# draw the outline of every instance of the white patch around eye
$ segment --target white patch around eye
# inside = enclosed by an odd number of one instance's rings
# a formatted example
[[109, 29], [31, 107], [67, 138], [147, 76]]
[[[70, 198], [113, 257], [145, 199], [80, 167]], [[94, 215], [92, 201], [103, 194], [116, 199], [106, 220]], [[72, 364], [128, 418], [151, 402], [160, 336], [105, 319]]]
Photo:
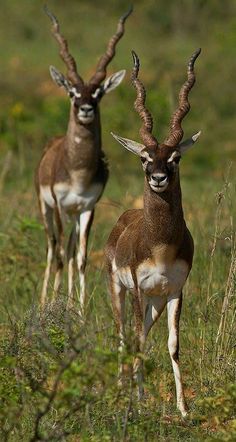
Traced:
[[98, 88], [96, 90], [92, 95], [92, 97], [96, 99], [98, 96], [101, 90], [102, 89]]
[[69, 92], [73, 94], [76, 98], [81, 98], [81, 93], [79, 93], [75, 87], [72, 87]]
[[169, 163], [173, 161], [176, 157], [180, 157], [180, 153], [178, 151], [174, 151], [170, 157], [167, 161]]
[[153, 162], [153, 160], [148, 153], [149, 152], [143, 151], [141, 154], [141, 158], [143, 158], [147, 161], [149, 162]]

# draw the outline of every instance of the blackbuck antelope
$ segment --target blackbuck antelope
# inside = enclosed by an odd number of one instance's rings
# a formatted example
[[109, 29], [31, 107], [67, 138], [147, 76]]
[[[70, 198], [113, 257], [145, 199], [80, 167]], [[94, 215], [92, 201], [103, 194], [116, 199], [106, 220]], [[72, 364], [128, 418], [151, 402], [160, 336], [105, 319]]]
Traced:
[[[194, 249], [192, 237], [186, 226], [183, 213], [178, 165], [181, 157], [199, 137], [200, 131], [182, 143], [183, 132], [181, 122], [190, 109], [188, 95], [195, 82], [194, 63], [200, 52], [200, 48], [192, 56], [188, 64], [187, 75], [187, 80], [181, 88], [179, 96], [179, 107], [173, 114], [170, 125], [170, 133], [163, 143], [159, 143], [152, 133], [153, 123], [152, 117], [145, 105], [145, 89], [142, 83], [138, 78], [139, 68], [139, 59], [133, 51], [134, 64], [131, 79], [137, 93], [137, 98], [134, 106], [142, 121], [140, 134], [143, 144], [112, 134], [115, 139], [127, 149], [140, 157], [145, 175], [144, 198], [144, 206], [142, 210], [129, 210], [122, 214], [110, 235], [105, 249], [109, 286], [114, 314], [120, 341], [120, 350], [124, 349], [125, 341], [125, 327], [124, 323], [125, 297], [126, 289], [132, 293], [133, 309], [135, 320], [135, 330], [137, 341], [137, 355], [134, 362], [133, 372], [137, 379], [139, 396], [141, 399], [143, 392], [142, 380], [143, 374], [142, 360], [139, 356], [144, 350], [145, 341], [152, 326], [167, 305], [169, 335], [168, 344], [175, 380], [177, 396], [177, 406], [184, 417], [187, 412], [179, 365], [179, 323], [182, 300], [182, 290], [191, 269]], [[121, 363], [120, 376], [122, 380], [123, 367]]]
[[[59, 87], [63, 87], [69, 96], [71, 103], [69, 122], [66, 135], [52, 139], [46, 147], [36, 173], [36, 185], [40, 208], [47, 237], [47, 262], [41, 294], [41, 306], [45, 304], [51, 269], [55, 257], [56, 260], [56, 271], [54, 283], [54, 298], [61, 284], [64, 256], [64, 215], [70, 215], [73, 220], [73, 227], [69, 239], [67, 249], [68, 273], [68, 307], [73, 302], [75, 256], [77, 252], [77, 263], [80, 279], [80, 306], [83, 311], [85, 303], [85, 272], [88, 237], [93, 219], [95, 205], [101, 196], [108, 178], [108, 170], [104, 154], [102, 149], [99, 104], [102, 97], [120, 84], [125, 74], [125, 70], [121, 70], [106, 79], [108, 65], [115, 55], [116, 45], [124, 33], [124, 25], [127, 18], [131, 14], [131, 9], [119, 19], [116, 33], [111, 37], [105, 53], [98, 62], [95, 73], [86, 84], [78, 73], [75, 60], [69, 52], [67, 42], [60, 32], [58, 20], [47, 8], [45, 10], [52, 23], [52, 32], [60, 47], [60, 55], [66, 66], [68, 72], [66, 77], [54, 67], [49, 67], [52, 78]], [[79, 246], [77, 251], [77, 238], [79, 238]]]

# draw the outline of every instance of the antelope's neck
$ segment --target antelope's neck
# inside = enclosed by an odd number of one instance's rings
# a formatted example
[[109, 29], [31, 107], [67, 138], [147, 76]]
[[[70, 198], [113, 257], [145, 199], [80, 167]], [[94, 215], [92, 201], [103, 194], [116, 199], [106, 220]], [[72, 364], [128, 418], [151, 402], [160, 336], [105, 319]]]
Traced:
[[76, 122], [72, 107], [71, 106], [70, 117], [67, 132], [65, 140], [65, 145], [67, 160], [70, 165], [73, 169], [86, 167], [90, 167], [98, 162], [101, 154], [101, 129], [100, 116], [99, 109], [96, 110], [94, 121], [87, 125], [80, 124], [77, 120]]
[[176, 177], [176, 182], [171, 185], [172, 186], [162, 193], [157, 193], [152, 191], [146, 179], [145, 178], [144, 197], [144, 215], [145, 231], [147, 231], [149, 236], [151, 235], [152, 241], [157, 244], [161, 243], [168, 244], [178, 244], [182, 239], [185, 227], [184, 215], [183, 215], [181, 191], [179, 177]]

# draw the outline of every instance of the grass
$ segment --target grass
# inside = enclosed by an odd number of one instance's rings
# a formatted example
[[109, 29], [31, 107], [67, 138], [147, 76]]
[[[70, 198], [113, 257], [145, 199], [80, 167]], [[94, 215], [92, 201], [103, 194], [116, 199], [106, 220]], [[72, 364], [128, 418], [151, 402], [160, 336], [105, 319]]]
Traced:
[[[109, 69], [109, 73], [126, 67], [128, 74], [123, 84], [102, 101], [103, 143], [110, 165], [110, 178], [103, 197], [97, 208], [89, 245], [88, 281], [89, 301], [86, 324], [82, 325], [75, 310], [69, 317], [64, 311], [65, 289], [61, 294], [56, 310], [49, 310], [43, 319], [38, 310], [38, 300], [45, 263], [45, 242], [33, 186], [34, 171], [45, 143], [52, 136], [66, 130], [69, 105], [65, 96], [53, 85], [48, 73], [48, 64], [54, 64], [64, 72], [64, 67], [59, 59], [56, 44], [51, 36], [48, 20], [41, 11], [43, 2], [24, 0], [20, 2], [3, 0], [4, 15], [0, 19], [1, 76], [0, 143], [0, 267], [1, 331], [0, 348], [1, 360], [0, 383], [2, 440], [16, 441], [44, 440], [141, 441], [145, 440], [174, 441], [231, 441], [235, 440], [235, 206], [235, 118], [234, 113], [236, 94], [232, 81], [235, 70], [235, 5], [230, 1], [188, 1], [134, 1], [135, 10], [126, 27], [126, 33], [119, 45], [116, 56]], [[131, 64], [130, 50], [134, 48], [140, 56], [142, 64], [141, 76], [147, 87], [147, 102], [155, 119], [155, 132], [161, 140], [166, 133], [171, 112], [185, 74], [186, 60], [199, 45], [203, 50], [197, 64], [197, 82], [190, 96], [192, 109], [184, 124], [186, 137], [202, 129], [201, 139], [181, 163], [181, 178], [186, 219], [195, 241], [195, 254], [192, 272], [186, 285], [181, 325], [181, 360], [187, 397], [190, 407], [190, 418], [184, 422], [175, 410], [174, 383], [167, 347], [167, 326], [165, 312], [150, 334], [145, 359], [146, 381], [146, 401], [140, 406], [136, 401], [131, 381], [122, 394], [116, 387], [117, 362], [117, 342], [103, 270], [102, 249], [110, 231], [119, 216], [126, 208], [137, 207], [141, 204], [143, 176], [138, 160], [115, 143], [110, 135], [110, 131], [138, 140], [139, 119], [133, 109], [134, 93], [129, 80]], [[69, 38], [71, 50], [77, 57], [81, 74], [88, 78], [115, 27], [117, 19], [127, 8], [126, 2], [86, 2], [69, 1], [67, 9], [62, 2], [51, 1], [49, 5], [59, 18], [64, 34]], [[133, 345], [131, 308], [129, 304], [127, 318], [130, 340], [130, 350], [126, 357], [130, 361]]]

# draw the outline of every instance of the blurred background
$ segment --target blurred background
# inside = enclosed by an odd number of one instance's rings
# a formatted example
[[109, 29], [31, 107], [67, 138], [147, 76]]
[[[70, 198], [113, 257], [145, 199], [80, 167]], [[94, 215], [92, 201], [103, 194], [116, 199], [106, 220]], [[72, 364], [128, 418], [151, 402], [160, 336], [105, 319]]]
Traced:
[[[160, 141], [167, 133], [170, 117], [177, 104], [179, 90], [186, 76], [186, 63], [196, 48], [202, 47], [202, 52], [196, 63], [197, 82], [190, 94], [191, 112], [185, 119], [183, 125], [186, 138], [201, 129], [202, 133], [200, 140], [182, 161], [181, 174], [185, 207], [188, 212], [189, 223], [193, 217], [198, 223], [199, 234], [206, 230], [211, 222], [216, 193], [221, 190], [224, 180], [230, 175], [233, 181], [236, 155], [235, 142], [235, 109], [236, 91], [233, 80], [236, 69], [236, 59], [234, 55], [236, 40], [236, 6], [235, 1], [203, 0], [140, 0], [134, 2], [134, 11], [127, 21], [125, 34], [117, 46], [117, 52], [108, 69], [108, 74], [126, 68], [127, 74], [121, 86], [103, 99], [101, 106], [103, 137], [103, 146], [109, 160], [111, 174], [103, 199], [99, 205], [108, 208], [103, 219], [104, 210], [98, 210], [97, 219], [99, 234], [95, 241], [99, 251], [112, 225], [123, 209], [130, 206], [142, 193], [143, 177], [139, 161], [116, 143], [110, 135], [111, 130], [123, 136], [139, 140], [140, 119], [133, 109], [135, 93], [130, 83], [130, 72], [132, 67], [131, 50], [135, 49], [141, 59], [141, 70], [140, 75], [147, 89], [147, 104], [154, 117], [154, 133]], [[0, 113], [0, 189], [2, 201], [1, 208], [1, 240], [4, 252], [2, 259], [9, 259], [9, 251], [19, 228], [38, 230], [38, 210], [33, 185], [34, 171], [46, 142], [51, 137], [65, 132], [68, 119], [69, 101], [65, 93], [54, 84], [50, 77], [48, 68], [51, 63], [65, 73], [65, 67], [58, 54], [58, 46], [51, 33], [51, 25], [43, 10], [44, 2], [25, 0], [21, 2], [2, 0], [2, 14], [0, 20], [0, 46], [1, 50], [0, 83], [1, 102]], [[85, 80], [89, 79], [109, 39], [116, 29], [118, 19], [130, 5], [125, 1], [98, 1], [80, 0], [52, 1], [47, 4], [59, 19], [61, 30], [68, 40], [70, 49], [77, 61], [79, 73]], [[44, 235], [39, 230], [32, 241], [30, 253], [36, 253], [37, 259], [30, 260], [24, 287], [20, 286], [17, 296], [24, 290], [23, 299], [29, 276], [37, 286], [44, 264], [38, 254], [43, 241], [38, 241], [38, 235]], [[23, 251], [13, 250], [11, 268], [16, 262], [19, 269]], [[5, 265], [3, 266], [3, 279], [7, 285]], [[26, 260], [23, 254], [23, 266], [25, 272]], [[31, 283], [28, 296], [32, 296]], [[24, 248], [29, 249], [28, 239]], [[213, 208], [207, 212], [206, 205]], [[36, 263], [35, 272], [30, 272]]]
[[[225, 385], [236, 377], [232, 363], [235, 339], [233, 328], [235, 313], [235, 199], [236, 122], [235, 115], [236, 91], [234, 82], [236, 69], [236, 1], [229, 0], [133, 0], [134, 12], [127, 20], [125, 34], [117, 46], [116, 56], [109, 65], [108, 74], [126, 68], [127, 74], [122, 84], [102, 100], [101, 107], [103, 146], [110, 165], [110, 177], [104, 194], [98, 205], [90, 239], [88, 276], [92, 310], [98, 324], [106, 323], [110, 306], [104, 282], [102, 251], [109, 232], [119, 216], [126, 208], [142, 206], [143, 173], [139, 161], [114, 141], [109, 131], [139, 141], [140, 120], [133, 108], [135, 93], [129, 80], [132, 67], [131, 50], [135, 49], [141, 60], [140, 76], [147, 89], [147, 105], [154, 117], [154, 134], [161, 141], [167, 133], [171, 114], [177, 105], [179, 89], [186, 77], [186, 67], [189, 57], [199, 47], [203, 48], [195, 66], [197, 81], [190, 95], [191, 110], [183, 124], [186, 138], [201, 130], [202, 135], [194, 147], [181, 161], [181, 179], [186, 220], [194, 238], [196, 248], [193, 269], [185, 290], [186, 296], [181, 327], [184, 332], [183, 345], [188, 368], [189, 381], [192, 386], [189, 396], [194, 398], [196, 390], [208, 395], [221, 383], [223, 369]], [[59, 56], [57, 43], [51, 34], [51, 25], [43, 10], [44, 0], [1, 0], [0, 31], [0, 231], [0, 297], [1, 301], [0, 314], [3, 323], [7, 323], [10, 317], [18, 318], [37, 302], [45, 263], [45, 241], [34, 188], [34, 172], [45, 144], [50, 137], [64, 133], [67, 127], [69, 108], [69, 99], [51, 80], [48, 68], [51, 63], [65, 73], [65, 67]], [[128, 1], [78, 0], [48, 0], [47, 5], [57, 17], [63, 34], [68, 39], [70, 51], [77, 61], [78, 71], [85, 80], [89, 79], [111, 36], [115, 31], [118, 19], [129, 7]], [[166, 331], [156, 347], [165, 348]], [[221, 327], [222, 313], [225, 321], [224, 334], [217, 335]], [[212, 379], [212, 366], [217, 362], [219, 368]], [[161, 381], [168, 387], [169, 377]], [[161, 328], [166, 330], [165, 316]], [[170, 360], [166, 354], [165, 369]]]

